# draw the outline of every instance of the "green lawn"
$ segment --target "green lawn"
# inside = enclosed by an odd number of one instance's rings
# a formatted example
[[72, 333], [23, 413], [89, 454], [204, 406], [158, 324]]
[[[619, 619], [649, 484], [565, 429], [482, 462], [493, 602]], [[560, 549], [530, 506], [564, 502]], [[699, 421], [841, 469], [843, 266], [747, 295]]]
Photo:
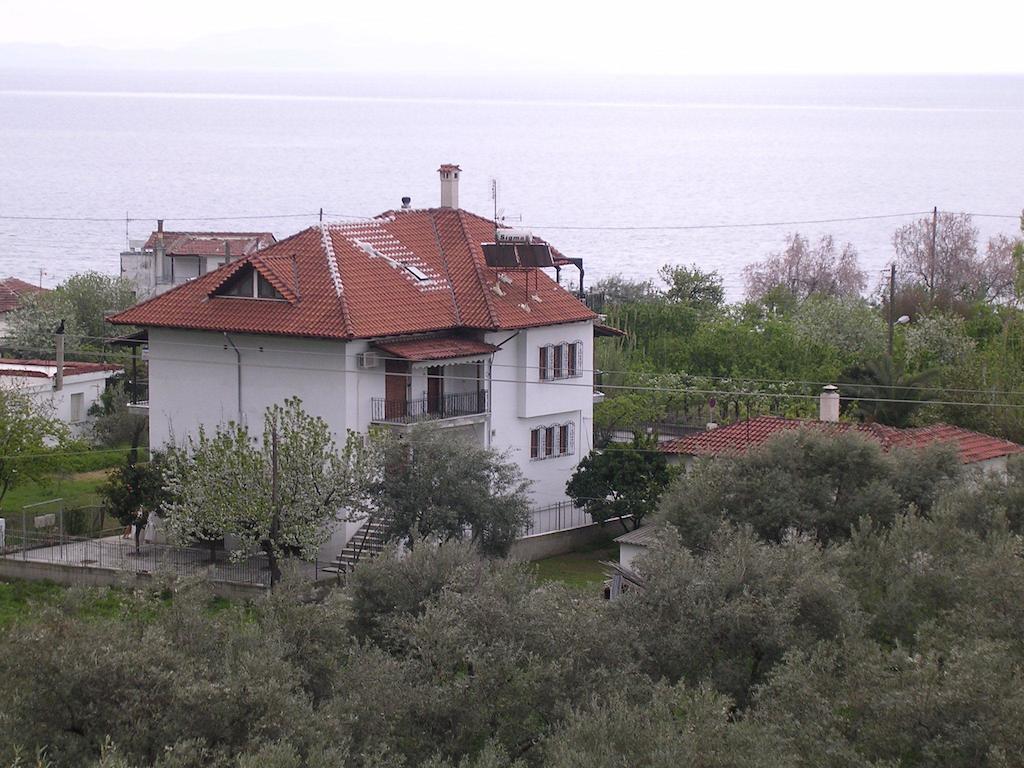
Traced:
[[606, 570], [601, 562], [618, 560], [618, 545], [612, 542], [600, 542], [592, 546], [578, 551], [537, 561], [533, 564], [537, 576], [544, 581], [559, 581], [569, 586], [597, 593], [606, 577]]
[[[101, 504], [97, 490], [106, 480], [108, 470], [97, 470], [88, 472], [68, 475], [56, 475], [46, 478], [39, 482], [27, 482], [8, 491], [3, 500], [0, 516], [7, 520], [7, 533], [11, 540], [18, 534], [22, 525], [22, 507], [62, 497], [64, 509], [73, 509]], [[29, 515], [43, 514], [56, 511], [60, 505], [45, 505], [29, 511]], [[100, 525], [104, 529], [117, 527], [117, 521], [109, 517], [104, 519]], [[71, 532], [84, 534], [86, 529], [71, 528]], [[87, 516], [92, 519], [91, 513]]]

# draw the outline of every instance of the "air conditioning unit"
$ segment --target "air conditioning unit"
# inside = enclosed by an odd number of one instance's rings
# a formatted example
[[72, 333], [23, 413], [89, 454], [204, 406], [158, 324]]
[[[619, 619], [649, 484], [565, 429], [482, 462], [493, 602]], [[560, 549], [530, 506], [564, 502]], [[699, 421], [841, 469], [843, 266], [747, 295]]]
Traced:
[[357, 354], [357, 364], [359, 369], [375, 369], [378, 365], [378, 356], [376, 352], [368, 351]]

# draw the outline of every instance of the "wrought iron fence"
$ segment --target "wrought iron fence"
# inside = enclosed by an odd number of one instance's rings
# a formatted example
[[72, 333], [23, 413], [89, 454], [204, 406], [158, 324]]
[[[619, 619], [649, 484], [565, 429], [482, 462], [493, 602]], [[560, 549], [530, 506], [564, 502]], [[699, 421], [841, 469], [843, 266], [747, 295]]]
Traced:
[[451, 393], [438, 396], [426, 396], [415, 399], [392, 400], [385, 398], [372, 398], [372, 420], [376, 422], [395, 423], [403, 424], [435, 419], [440, 419], [481, 414], [486, 413], [488, 401], [486, 389], [462, 393]]
[[589, 514], [569, 501], [566, 501], [532, 510], [530, 519], [524, 529], [523, 536], [530, 536], [589, 526], [594, 522]]

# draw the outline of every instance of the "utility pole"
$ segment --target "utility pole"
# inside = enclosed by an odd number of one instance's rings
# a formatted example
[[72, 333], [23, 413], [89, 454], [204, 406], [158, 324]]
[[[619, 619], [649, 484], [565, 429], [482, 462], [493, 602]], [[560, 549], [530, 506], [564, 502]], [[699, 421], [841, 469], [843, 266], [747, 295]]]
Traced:
[[275, 586], [278, 576], [277, 552], [273, 551], [276, 543], [280, 526], [280, 520], [278, 496], [278, 437], [277, 426], [275, 422], [272, 427], [271, 440], [271, 462], [272, 500], [271, 521], [269, 533], [269, 562], [271, 574], [271, 587]]
[[65, 351], [65, 323], [63, 318], [55, 331], [56, 361], [56, 368], [54, 378], [53, 389], [60, 392], [63, 388], [63, 375]]
[[937, 217], [938, 213], [937, 206], [933, 208], [932, 228], [930, 248], [929, 274], [929, 285], [930, 299], [934, 300], [935, 290], [936, 243], [937, 239]]
[[888, 354], [891, 361], [893, 356], [894, 334], [894, 327], [895, 323], [894, 312], [895, 288], [896, 274], [896, 265], [893, 261], [890, 270], [889, 303], [888, 304]]

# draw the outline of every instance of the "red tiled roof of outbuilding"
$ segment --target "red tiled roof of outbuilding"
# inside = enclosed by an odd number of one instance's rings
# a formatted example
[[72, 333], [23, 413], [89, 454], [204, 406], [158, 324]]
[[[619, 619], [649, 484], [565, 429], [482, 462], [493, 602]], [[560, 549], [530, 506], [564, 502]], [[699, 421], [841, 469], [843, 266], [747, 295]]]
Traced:
[[9, 277], [0, 281], [0, 313], [11, 311], [19, 307], [24, 296], [48, 291], [48, 290], [14, 277]]
[[917, 428], [898, 428], [885, 425], [783, 418], [770, 416], [760, 416], [662, 443], [659, 448], [663, 453], [696, 456], [715, 456], [741, 453], [763, 444], [778, 434], [795, 429], [809, 429], [832, 436], [853, 432], [879, 444], [885, 452], [896, 448], [918, 448], [937, 443], [955, 444], [963, 463], [974, 463], [1024, 451], [1024, 446], [991, 436], [958, 427], [942, 424]]
[[[266, 249], [175, 288], [112, 317], [115, 324], [328, 338], [374, 338], [461, 328], [484, 329], [513, 329], [594, 320], [596, 315], [542, 271], [504, 271], [486, 266], [480, 244], [494, 240], [494, 222], [457, 209], [393, 210], [369, 221], [325, 225], [308, 228]], [[285, 297], [285, 301], [249, 300], [213, 295], [229, 277], [247, 266], [260, 271]]]
[[143, 246], [144, 250], [155, 250], [162, 234], [165, 253], [174, 256], [210, 256], [214, 257], [224, 255], [226, 243], [229, 247], [232, 258], [250, 254], [274, 244], [276, 240], [271, 232], [209, 232], [199, 231], [191, 232], [153, 231]]

